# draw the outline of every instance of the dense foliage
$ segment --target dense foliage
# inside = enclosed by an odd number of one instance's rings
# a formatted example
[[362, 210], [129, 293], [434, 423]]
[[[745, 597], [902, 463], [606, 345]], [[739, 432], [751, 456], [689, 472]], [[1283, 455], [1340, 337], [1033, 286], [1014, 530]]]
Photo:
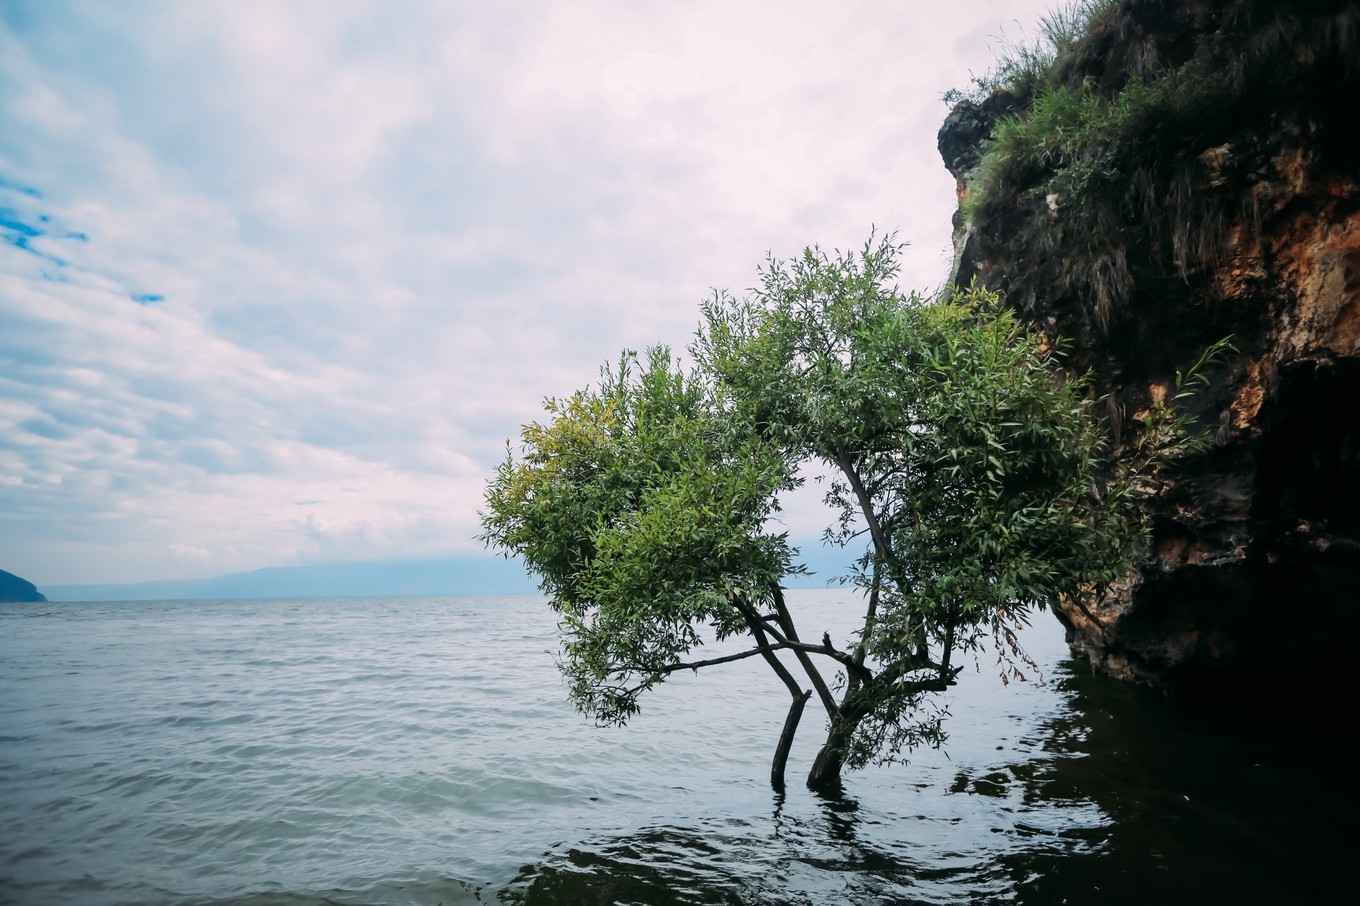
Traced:
[[[1091, 595], [1124, 571], [1141, 532], [1125, 503], [1139, 482], [1127, 473], [1111, 484], [1102, 472], [1102, 437], [1084, 381], [1063, 374], [1050, 347], [978, 287], [933, 300], [904, 295], [893, 285], [900, 247], [890, 238], [869, 241], [860, 253], [829, 255], [813, 247], [793, 262], [770, 261], [745, 299], [718, 292], [705, 307], [688, 374], [664, 347], [622, 357], [593, 388], [547, 403], [548, 421], [528, 425], [487, 488], [484, 540], [524, 559], [562, 619], [562, 663], [578, 707], [602, 723], [620, 723], [637, 710], [639, 696], [672, 672], [761, 655], [790, 690], [793, 701], [784, 742], [793, 734], [804, 703], [814, 690], [829, 716], [829, 735], [808, 780], [815, 785], [836, 781], [842, 765], [894, 759], [902, 750], [943, 738], [931, 695], [948, 687], [958, 672], [957, 656], [992, 640], [1011, 671], [1025, 663], [1012, 633], [1031, 611], [1064, 596]], [[850, 580], [866, 593], [859, 634], [841, 644], [803, 641], [779, 587], [784, 576], [798, 569], [795, 550], [769, 527], [780, 493], [797, 486], [799, 468], [812, 463], [834, 473], [825, 496], [834, 516], [826, 537], [865, 550]], [[742, 635], [750, 645], [735, 654], [690, 661], [710, 630], [719, 639]], [[782, 784], [784, 743], [771, 776]], [[797, 666], [779, 660], [780, 650], [792, 652]]]
[[792, 569], [792, 552], [781, 536], [766, 533], [764, 525], [777, 508], [776, 494], [793, 483], [778, 449], [752, 434], [739, 435], [713, 406], [712, 386], [681, 372], [667, 349], [655, 347], [644, 357], [625, 352], [616, 368], [605, 368], [598, 386], [546, 404], [551, 421], [524, 427], [521, 459], [507, 458], [487, 491], [486, 540], [522, 555], [562, 620], [565, 670], [578, 706], [601, 723], [621, 723], [637, 710], [637, 695], [659, 682], [678, 659], [702, 643], [700, 628], [712, 625], [719, 639], [748, 629], [739, 601], [743, 590], [763, 590]]

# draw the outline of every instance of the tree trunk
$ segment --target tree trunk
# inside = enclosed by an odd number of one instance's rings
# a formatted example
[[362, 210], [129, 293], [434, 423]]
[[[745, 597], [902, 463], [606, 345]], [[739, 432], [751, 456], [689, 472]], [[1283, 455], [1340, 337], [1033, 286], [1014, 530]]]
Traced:
[[844, 761], [840, 752], [829, 738], [816, 757], [814, 761], [807, 780], [807, 786], [814, 791], [832, 791], [837, 789], [841, 786], [840, 771]]
[[777, 745], [771, 769], [771, 782], [774, 789], [782, 793], [785, 788], [785, 768], [798, 725], [806, 704], [813, 691], [808, 690], [794, 696]]
[[840, 774], [844, 761], [845, 746], [849, 735], [841, 730], [839, 720], [834, 720], [827, 739], [814, 760], [807, 779], [807, 785], [810, 789], [822, 791], [835, 789], [840, 787]]
[[859, 724], [869, 713], [869, 708], [847, 696], [852, 700], [844, 702], [832, 718], [826, 741], [815, 758], [807, 779], [807, 786], [811, 789], [821, 791], [839, 789], [840, 777], [850, 739]]
[[[860, 686], [848, 690], [839, 709], [833, 716], [827, 739], [814, 761], [806, 784], [814, 790], [837, 789], [840, 783], [840, 773], [844, 764], [850, 740], [861, 722], [872, 712], [877, 701], [898, 682], [904, 669], [912, 669], [914, 664], [903, 662]], [[946, 691], [962, 668], [937, 668], [942, 672], [935, 677], [897, 686], [899, 693], [912, 695]]]
[[[802, 690], [786, 667], [781, 663], [771, 647], [760, 617], [750, 606], [733, 596], [730, 600], [743, 615], [763, 657], [788, 689], [793, 700], [778, 743], [771, 770], [771, 783], [776, 791], [782, 792], [785, 787], [785, 768], [789, 752], [806, 703], [811, 694], [811, 690]], [[772, 597], [782, 601], [780, 589], [776, 584], [772, 590]]]

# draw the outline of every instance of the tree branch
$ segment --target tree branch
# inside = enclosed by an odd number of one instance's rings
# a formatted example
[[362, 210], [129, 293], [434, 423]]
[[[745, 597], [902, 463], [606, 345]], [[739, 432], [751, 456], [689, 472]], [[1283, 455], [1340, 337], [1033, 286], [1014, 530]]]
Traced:
[[791, 673], [779, 660], [774, 654], [774, 650], [765, 634], [765, 627], [758, 621], [753, 621], [748, 617], [749, 626], [759, 645], [759, 651], [772, 669], [786, 686], [792, 696], [796, 699], [803, 695], [803, 691]]
[[633, 666], [623, 668], [631, 672], [668, 674], [688, 669], [696, 671], [702, 668], [736, 661], [763, 654], [767, 650], [776, 650], [787, 647], [781, 644], [775, 644], [730, 655], [690, 662], [678, 662], [654, 668], [644, 668]]
[[881, 562], [875, 561], [873, 565], [872, 581], [867, 606], [860, 643], [856, 648], [854, 655], [855, 662], [862, 666], [866, 656], [866, 640], [873, 630], [879, 600], [881, 581]]
[[963, 670], [962, 666], [951, 667], [933, 662], [919, 654], [898, 661], [871, 679], [873, 685], [884, 686], [895, 685], [903, 676], [916, 670], [931, 669], [937, 672], [935, 677], [916, 681], [902, 688], [908, 688], [913, 691], [943, 691], [953, 684], [955, 677]]
[[[825, 681], [806, 652], [795, 648], [795, 656], [811, 681], [829, 715], [834, 715], [839, 707]], [[780, 625], [789, 640], [795, 643], [799, 641], [792, 618], [787, 608], [781, 589], [775, 589], [774, 601]]]
[[862, 682], [866, 682], [873, 679], [873, 673], [847, 653], [834, 648], [828, 633], [823, 634], [823, 645], [820, 651], [838, 662], [847, 669], [850, 674]]
[[838, 451], [834, 460], [845, 475], [859, 504], [879, 556], [890, 572], [890, 577], [899, 590], [904, 592], [911, 587], [901, 569], [892, 549], [891, 542], [874, 510], [871, 499], [866, 492], [863, 483], [848, 454]]
[[812, 654], [818, 654], [830, 657], [864, 680], [869, 680], [873, 678], [872, 673], [861, 665], [855, 664], [852, 658], [846, 653], [835, 648], [830, 641], [829, 635], [824, 634], [822, 645], [816, 645], [789, 639], [773, 627], [767, 627], [767, 631], [774, 637], [779, 644], [773, 647]]
[[858, 502], [879, 555], [885, 560], [889, 560], [892, 556], [891, 542], [883, 531], [863, 483], [848, 455], [842, 452], [837, 452], [835, 461], [845, 475]]

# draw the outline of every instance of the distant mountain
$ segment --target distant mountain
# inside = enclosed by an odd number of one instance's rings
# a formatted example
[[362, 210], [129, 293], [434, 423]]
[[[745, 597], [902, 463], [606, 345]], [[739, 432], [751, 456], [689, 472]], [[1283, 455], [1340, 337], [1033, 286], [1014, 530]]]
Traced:
[[[326, 563], [309, 566], [277, 566], [203, 579], [175, 579], [120, 585], [49, 585], [42, 588], [50, 601], [160, 601], [223, 598], [331, 598], [424, 595], [505, 595], [537, 593], [538, 584], [520, 561], [489, 556], [423, 560], [391, 560], [375, 563]], [[823, 588], [828, 579], [842, 574], [852, 558], [844, 551], [814, 541], [803, 544], [802, 560], [816, 575], [788, 577], [790, 588]], [[0, 574], [38, 594], [32, 585], [6, 572]], [[27, 600], [45, 600], [41, 596]]]
[[47, 598], [57, 601], [212, 599], [316, 597], [500, 594], [534, 593], [537, 586], [518, 561], [489, 557], [470, 557], [453, 559], [326, 564], [268, 568], [195, 580], [165, 580], [131, 584], [46, 585]]
[[42, 602], [48, 600], [32, 583], [6, 571], [0, 569], [0, 602]]

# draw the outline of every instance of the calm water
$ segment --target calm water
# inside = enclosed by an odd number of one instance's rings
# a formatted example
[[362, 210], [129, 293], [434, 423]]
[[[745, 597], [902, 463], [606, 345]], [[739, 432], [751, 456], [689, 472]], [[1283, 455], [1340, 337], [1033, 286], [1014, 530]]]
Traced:
[[[1356, 795], [1353, 764], [1328, 727], [1311, 724], [1280, 732], [1274, 720], [1213, 715], [1094, 676], [1067, 658], [1058, 626], [1045, 619], [1027, 638], [1048, 682], [1002, 687], [986, 662], [952, 693], [947, 751], [918, 753], [912, 764], [850, 774], [842, 796], [819, 798], [800, 785], [823, 727], [810, 702], [784, 798], [768, 788], [768, 762], [788, 701], [782, 685], [755, 660], [667, 682], [628, 729], [596, 729], [570, 709], [553, 663], [554, 622], [541, 600], [530, 597], [443, 598], [0, 605], [0, 904], [213, 904], [710, 903], [1270, 903], [1329, 898], [1351, 886]], [[842, 625], [850, 598], [836, 591], [792, 593], [810, 636]]]

